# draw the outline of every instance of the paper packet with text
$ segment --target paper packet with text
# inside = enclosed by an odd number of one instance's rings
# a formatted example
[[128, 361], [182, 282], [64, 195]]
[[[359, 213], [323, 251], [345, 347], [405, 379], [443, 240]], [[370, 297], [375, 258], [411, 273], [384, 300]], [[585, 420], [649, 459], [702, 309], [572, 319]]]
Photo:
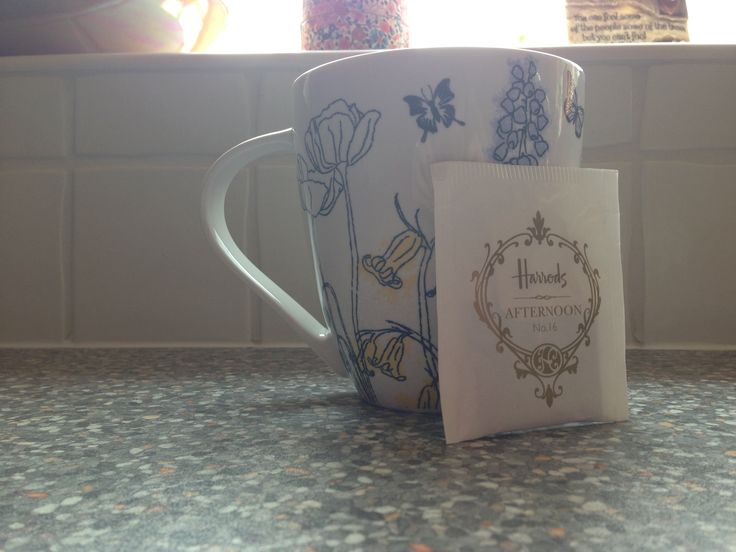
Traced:
[[431, 166], [434, 187], [440, 396], [446, 440], [451, 443], [499, 433], [583, 422], [614, 422], [628, 419], [623, 291], [620, 244], [617, 171], [560, 167], [529, 167], [467, 162], [442, 162]]

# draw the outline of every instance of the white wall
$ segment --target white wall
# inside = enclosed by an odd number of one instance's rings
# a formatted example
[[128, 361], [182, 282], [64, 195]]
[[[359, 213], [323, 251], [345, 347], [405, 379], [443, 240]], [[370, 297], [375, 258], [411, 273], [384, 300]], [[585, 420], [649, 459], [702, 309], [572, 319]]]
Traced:
[[[201, 229], [198, 212], [202, 174], [219, 153], [246, 138], [290, 125], [289, 84], [299, 73], [340, 54], [313, 53], [264, 56], [79, 56], [0, 59], [0, 346], [61, 345], [207, 345], [296, 342], [293, 335], [270, 309], [260, 305], [212, 252]], [[736, 346], [736, 154], [736, 46], [651, 45], [647, 46], [571, 47], [549, 50], [579, 62], [588, 74], [584, 165], [619, 169], [628, 335], [631, 346]], [[268, 159], [242, 174], [231, 196], [229, 217], [235, 233], [267, 272], [316, 313], [318, 308], [304, 221], [298, 201], [291, 158]]]

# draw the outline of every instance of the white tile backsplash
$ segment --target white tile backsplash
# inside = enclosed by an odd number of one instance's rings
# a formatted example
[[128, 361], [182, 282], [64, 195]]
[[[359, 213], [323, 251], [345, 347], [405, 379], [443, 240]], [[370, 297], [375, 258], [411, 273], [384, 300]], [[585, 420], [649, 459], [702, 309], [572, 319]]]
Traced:
[[624, 290], [626, 325], [626, 335], [627, 343], [633, 344], [638, 341], [643, 318], [642, 299], [639, 292], [642, 285], [641, 278], [641, 249], [638, 245], [641, 239], [641, 218], [639, 180], [634, 177], [634, 166], [630, 161], [607, 162], [584, 161], [584, 167], [605, 169], [618, 171], [620, 222], [622, 265], [624, 281]]
[[255, 126], [253, 120], [256, 115], [248, 112], [248, 96], [255, 93], [254, 84], [241, 74], [194, 73], [137, 73], [131, 74], [104, 74], [78, 78], [76, 82], [76, 152], [80, 154], [109, 156], [120, 155], [191, 154], [217, 154], [252, 136]]
[[[299, 199], [295, 165], [272, 165], [262, 164], [256, 170], [257, 188], [257, 208], [259, 215], [259, 245], [261, 269], [280, 286], [318, 319], [323, 319], [317, 293], [317, 287], [307, 224]], [[264, 342], [297, 341], [296, 334], [270, 306], [264, 305], [261, 311], [261, 337]]]
[[633, 138], [633, 118], [632, 114], [633, 96], [633, 76], [631, 67], [619, 66], [597, 66], [585, 68], [586, 91], [584, 147], [591, 148], [629, 143]]
[[298, 70], [280, 71], [270, 73], [264, 76], [259, 89], [259, 104], [257, 129], [259, 134], [266, 133], [291, 127], [293, 124], [291, 90], [291, 85], [300, 74]]
[[65, 195], [68, 191], [65, 172], [61, 171], [0, 171], [0, 344], [26, 341], [60, 342], [64, 337], [64, 284], [68, 276], [63, 256], [66, 238], [65, 221]]
[[[290, 83], [305, 70], [341, 54], [254, 56], [130, 56], [0, 59], [0, 345], [12, 343], [130, 344], [135, 343], [298, 343], [296, 336], [270, 307], [261, 305], [211, 248], [198, 221], [201, 180], [206, 165], [227, 148], [254, 135], [291, 126]], [[564, 48], [553, 51], [581, 64], [587, 74], [584, 164], [619, 169], [622, 241], [629, 344], [683, 346], [701, 343], [736, 346], [736, 288], [730, 273], [736, 269], [736, 248], [729, 246], [736, 207], [736, 111], [732, 107], [736, 76], [736, 47]], [[241, 173], [228, 196], [227, 217], [235, 238], [274, 280], [321, 318], [306, 228], [290, 157], [280, 155]]]
[[646, 95], [641, 134], [641, 148], [655, 150], [729, 148], [736, 148], [736, 110], [734, 106], [734, 91], [736, 87], [736, 64], [671, 64], [652, 67], [649, 71], [646, 88]]
[[73, 242], [74, 286], [73, 290], [74, 334], [76, 340], [84, 342], [246, 342], [250, 340], [248, 320], [249, 294], [244, 284], [231, 273], [206, 239], [200, 220], [199, 205], [204, 169], [163, 168], [157, 169], [82, 169], [75, 174]]
[[736, 231], [736, 165], [717, 166], [675, 162], [651, 162], [645, 164], [642, 177], [643, 198], [642, 207], [645, 263], [644, 310], [644, 338], [649, 342], [729, 344], [736, 339], [736, 248], [731, 241]]
[[65, 94], [64, 82], [61, 78], [49, 77], [18, 77], [0, 77], [0, 157], [34, 157], [63, 156], [65, 151]]

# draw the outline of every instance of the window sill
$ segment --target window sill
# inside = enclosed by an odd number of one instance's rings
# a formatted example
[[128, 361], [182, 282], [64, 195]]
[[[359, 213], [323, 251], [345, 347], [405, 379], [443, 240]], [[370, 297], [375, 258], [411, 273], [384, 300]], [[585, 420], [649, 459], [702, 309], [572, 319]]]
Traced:
[[[260, 68], [276, 66], [280, 68], [308, 68], [333, 60], [357, 54], [364, 51], [340, 51], [318, 52], [307, 52], [262, 54], [84, 54], [29, 56], [15, 56], [0, 58], [0, 74], [15, 73], [50, 73], [108, 71], [153, 70], [191, 70]], [[579, 63], [616, 62], [634, 65], [664, 62], [683, 62], [716, 61], [733, 62], [736, 57], [736, 45], [715, 45], [672, 43], [659, 44], [581, 45], [537, 48], [533, 49], [565, 57]]]

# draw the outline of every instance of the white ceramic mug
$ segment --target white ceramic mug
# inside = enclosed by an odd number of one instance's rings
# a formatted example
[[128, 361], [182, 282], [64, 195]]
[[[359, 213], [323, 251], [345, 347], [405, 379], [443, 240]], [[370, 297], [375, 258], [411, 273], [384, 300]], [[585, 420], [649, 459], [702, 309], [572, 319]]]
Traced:
[[[552, 55], [529, 51], [483, 48], [396, 49], [359, 55], [324, 64], [301, 75], [293, 84], [294, 128], [253, 138], [227, 151], [208, 171], [203, 198], [203, 215], [210, 238], [236, 272], [285, 317], [303, 338], [329, 365], [351, 377], [362, 399], [372, 404], [403, 410], [439, 410], [436, 335], [433, 202], [429, 163], [448, 160], [485, 161], [500, 163], [578, 166], [581, 159], [584, 92], [583, 71], [574, 63]], [[327, 328], [260, 271], [236, 246], [227, 228], [224, 214], [225, 194], [235, 175], [247, 164], [267, 154], [292, 150], [297, 155], [297, 179], [302, 205], [308, 215], [319, 291]]]

